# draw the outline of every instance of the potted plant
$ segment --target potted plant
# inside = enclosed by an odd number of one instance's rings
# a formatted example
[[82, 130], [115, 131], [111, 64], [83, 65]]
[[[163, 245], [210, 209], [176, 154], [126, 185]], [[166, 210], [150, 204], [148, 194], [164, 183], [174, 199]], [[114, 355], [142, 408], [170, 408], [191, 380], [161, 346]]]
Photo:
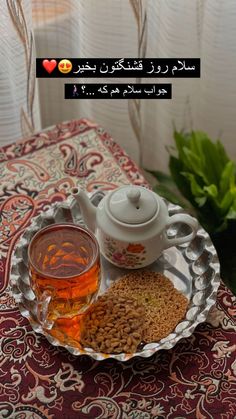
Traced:
[[205, 132], [195, 131], [186, 133], [174, 131], [175, 147], [168, 147], [170, 155], [169, 163], [170, 175], [165, 174], [159, 171], [148, 171], [158, 180], [153, 189], [159, 194], [173, 203], [181, 205], [198, 218], [199, 222], [209, 234], [216, 248], [219, 258], [221, 266], [221, 276], [224, 281], [232, 290], [236, 295], [236, 167], [235, 162], [230, 159], [220, 141], [213, 142]]

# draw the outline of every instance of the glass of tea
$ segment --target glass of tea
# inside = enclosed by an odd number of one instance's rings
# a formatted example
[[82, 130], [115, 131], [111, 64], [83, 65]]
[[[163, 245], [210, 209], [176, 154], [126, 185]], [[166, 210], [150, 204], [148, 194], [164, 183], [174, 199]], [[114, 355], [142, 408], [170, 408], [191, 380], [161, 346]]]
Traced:
[[84, 312], [95, 298], [99, 289], [100, 281], [100, 259], [98, 242], [93, 234], [89, 231], [77, 225], [64, 223], [62, 224], [54, 224], [46, 227], [37, 232], [33, 237], [28, 247], [29, 270], [31, 285], [37, 297], [37, 313], [38, 319], [44, 328], [51, 329], [55, 321], [59, 318], [70, 319], [79, 314]]

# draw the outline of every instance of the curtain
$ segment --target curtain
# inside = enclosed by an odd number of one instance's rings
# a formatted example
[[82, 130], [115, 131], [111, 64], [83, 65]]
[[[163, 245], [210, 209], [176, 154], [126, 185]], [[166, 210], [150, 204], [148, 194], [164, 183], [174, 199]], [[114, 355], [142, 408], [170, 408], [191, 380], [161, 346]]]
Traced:
[[25, 1], [5, 0], [1, 1], [0, 12], [0, 117], [0, 146], [14, 141], [20, 138], [29, 136], [40, 128], [39, 110], [35, 74], [35, 56], [33, 36], [31, 5], [30, 1]]
[[[119, 144], [124, 147], [131, 157], [144, 167], [152, 169], [166, 170], [168, 162], [167, 145], [173, 144], [173, 128], [205, 130], [214, 139], [221, 138], [231, 158], [236, 158], [236, 144], [234, 137], [236, 130], [236, 86], [234, 79], [236, 64], [236, 2], [232, 0], [223, 1], [219, 0], [180, 0], [31, 0], [7, 0], [3, 8], [5, 33], [0, 39], [2, 56], [6, 61], [8, 67], [6, 72], [0, 74], [0, 145], [24, 136], [30, 131], [39, 129], [39, 112], [41, 116], [41, 127], [44, 128], [60, 121], [84, 117], [92, 119], [105, 127]], [[28, 103], [29, 90], [27, 85], [29, 66], [26, 59], [26, 51], [30, 43], [23, 44], [10, 10], [9, 5], [22, 9], [27, 27], [27, 34], [34, 33], [36, 57], [141, 57], [201, 57], [201, 79], [151, 79], [152, 82], [169, 82], [173, 83], [172, 100], [64, 100], [64, 79], [38, 79], [38, 97], [36, 83], [34, 96], [31, 100], [31, 111]], [[83, 82], [120, 83], [126, 79], [82, 79]], [[137, 79], [127, 79], [128, 83], [141, 81]], [[151, 80], [142, 79], [141, 82], [147, 82]], [[72, 78], [65, 81], [72, 82]]]

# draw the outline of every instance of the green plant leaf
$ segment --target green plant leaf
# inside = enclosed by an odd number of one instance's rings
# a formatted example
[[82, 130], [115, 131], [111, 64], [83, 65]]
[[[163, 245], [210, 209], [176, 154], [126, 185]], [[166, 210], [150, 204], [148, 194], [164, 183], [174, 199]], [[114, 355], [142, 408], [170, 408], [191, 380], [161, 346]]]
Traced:
[[185, 158], [184, 163], [187, 169], [188, 168], [192, 173], [196, 174], [203, 179], [204, 182], [207, 182], [207, 179], [203, 171], [202, 170], [202, 164], [200, 159], [194, 152], [189, 149], [185, 147], [184, 147], [183, 151]]
[[207, 138], [205, 138], [202, 145], [205, 156], [205, 166], [203, 170], [208, 180], [208, 185], [212, 184], [219, 185], [220, 180], [222, 172], [224, 167], [222, 164], [222, 159], [218, 149], [217, 145], [212, 142]]
[[173, 179], [182, 195], [194, 206], [194, 197], [192, 196], [190, 184], [188, 180], [182, 175], [183, 169], [183, 165], [181, 161], [177, 158], [173, 156], [170, 156], [169, 164], [169, 168]]
[[219, 159], [221, 163], [221, 165], [222, 171], [225, 166], [230, 160], [228, 156], [222, 143], [218, 140], [217, 139], [216, 146], [218, 151]]
[[227, 219], [232, 219], [230, 220], [236, 219], [236, 198], [234, 198], [232, 205], [231, 205], [229, 210], [226, 216]]
[[203, 190], [205, 191], [203, 192], [207, 192], [207, 195], [214, 199], [216, 201], [217, 196], [218, 198], [218, 189], [216, 185], [214, 184], [208, 186], [204, 186]]
[[200, 158], [203, 166], [204, 166], [205, 159], [205, 155], [203, 150], [202, 148], [203, 138], [204, 140], [207, 136], [208, 135], [204, 132], [198, 131], [192, 131], [191, 136], [190, 147], [193, 152]]
[[174, 133], [174, 137], [177, 150], [179, 154], [179, 159], [183, 161], [184, 161], [183, 150], [184, 147], [188, 147], [189, 139], [189, 135], [182, 132], [179, 132], [175, 131]]
[[[173, 155], [173, 150], [169, 148], [170, 157], [169, 166], [172, 178], [178, 189], [184, 198], [187, 199], [196, 210], [199, 220], [209, 232], [217, 231], [221, 231], [227, 227], [229, 220], [236, 220], [236, 166], [234, 162], [230, 160], [223, 146], [219, 140], [214, 142], [208, 137], [207, 133], [200, 131], [194, 131], [187, 133], [175, 131], [174, 138], [176, 147], [177, 155]], [[162, 177], [157, 173], [157, 179], [169, 189], [177, 195], [175, 188], [170, 179]]]
[[220, 182], [220, 194], [222, 198], [227, 192], [227, 191], [235, 186], [235, 164], [233, 161], [229, 161], [225, 166], [222, 172]]
[[188, 168], [192, 172], [194, 172], [203, 178], [204, 182], [209, 185], [212, 184], [218, 184], [225, 165], [229, 160], [224, 148], [219, 141], [215, 143], [209, 139], [206, 133], [199, 131], [194, 131], [187, 135], [181, 134], [179, 137], [175, 132], [175, 140], [178, 139], [178, 144], [176, 141], [176, 146], [179, 153], [179, 158]]
[[194, 175], [194, 174], [186, 172], [181, 172], [181, 173], [185, 178], [189, 180], [191, 189], [191, 194], [192, 192], [193, 197], [202, 197], [206, 194], [204, 194], [204, 189], [198, 184], [197, 180]]
[[202, 207], [206, 204], [207, 198], [206, 196], [201, 196], [203, 197], [195, 197], [195, 200], [199, 207]]
[[220, 207], [222, 215], [222, 216], [226, 216], [227, 214], [230, 210], [231, 205], [232, 205], [235, 198], [235, 194], [228, 190], [224, 196], [224, 197], [220, 203]]

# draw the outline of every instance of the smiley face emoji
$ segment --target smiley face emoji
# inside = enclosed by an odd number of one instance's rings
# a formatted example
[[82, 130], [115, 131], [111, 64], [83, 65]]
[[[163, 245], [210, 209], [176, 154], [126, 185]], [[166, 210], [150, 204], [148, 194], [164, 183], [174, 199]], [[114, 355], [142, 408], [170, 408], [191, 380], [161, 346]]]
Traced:
[[69, 73], [72, 69], [72, 63], [67, 59], [63, 59], [59, 62], [58, 67], [59, 71], [64, 74]]

